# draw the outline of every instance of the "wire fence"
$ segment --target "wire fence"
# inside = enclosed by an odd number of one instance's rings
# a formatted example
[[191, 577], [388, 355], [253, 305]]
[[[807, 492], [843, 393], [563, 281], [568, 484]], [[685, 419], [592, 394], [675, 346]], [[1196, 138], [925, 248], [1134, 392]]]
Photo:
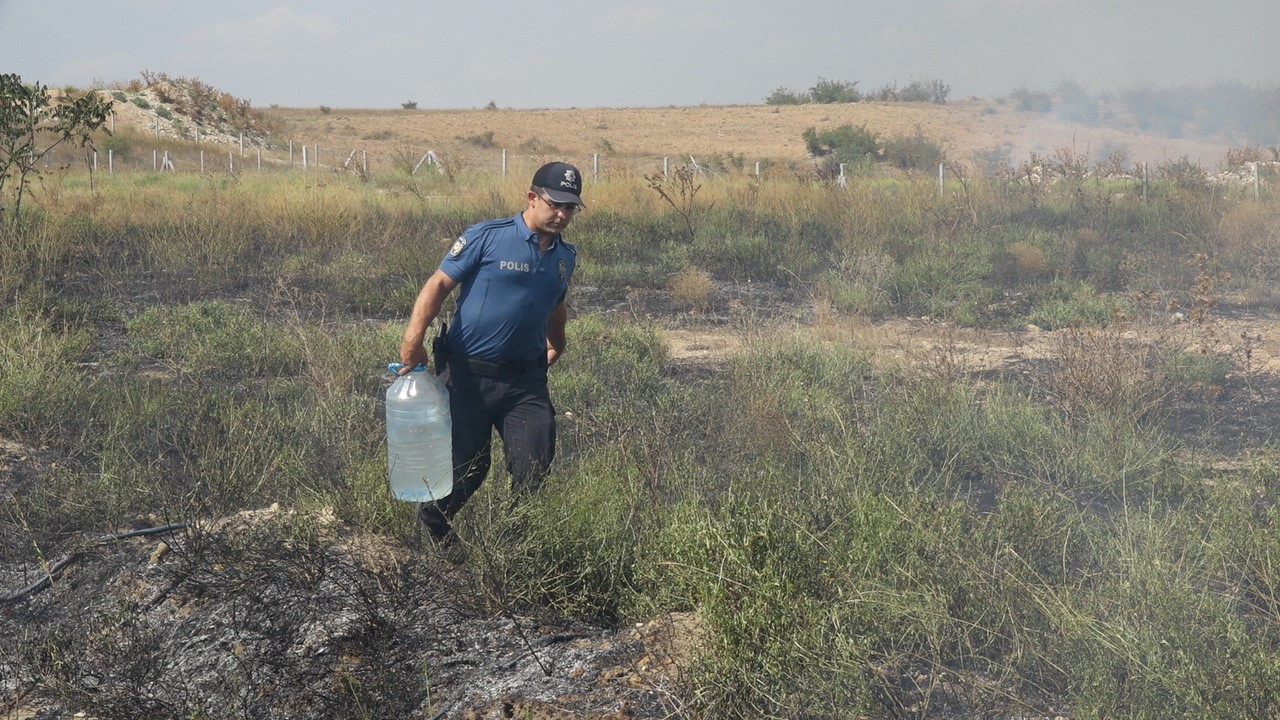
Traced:
[[[442, 175], [452, 181], [464, 176], [531, 177], [539, 165], [550, 160], [562, 160], [577, 165], [587, 182], [634, 178], [669, 180], [680, 169], [695, 181], [715, 178], [750, 176], [757, 180], [800, 177], [846, 187], [853, 177], [843, 163], [826, 169], [816, 160], [804, 167], [765, 159], [749, 161], [741, 155], [621, 157], [596, 153], [579, 157], [557, 153], [555, 157], [535, 152], [514, 153], [502, 148], [471, 148], [442, 151], [429, 148], [371, 152], [363, 148], [335, 149], [313, 144], [288, 142], [268, 146], [248, 144], [242, 136], [238, 141], [151, 143], [144, 148], [131, 146], [81, 150], [59, 146], [43, 157], [45, 170], [61, 168], [71, 173], [82, 167], [95, 177], [135, 173], [225, 175], [284, 173], [319, 174], [351, 174], [367, 179], [377, 175], [423, 176]], [[1276, 178], [1279, 164], [1252, 162], [1216, 179], [1248, 189], [1260, 199], [1263, 186]], [[939, 193], [945, 193], [950, 176], [957, 172], [957, 166], [940, 163], [934, 170]], [[1148, 163], [1135, 164], [1131, 178], [1146, 187], [1151, 180]]]
[[46, 153], [42, 160], [45, 170], [60, 168], [73, 172], [83, 168], [96, 176], [138, 173], [163, 173], [208, 175], [262, 173], [346, 173], [366, 177], [395, 174], [411, 176], [444, 175], [452, 180], [463, 175], [529, 178], [543, 162], [559, 159], [577, 166], [587, 181], [596, 182], [608, 179], [659, 176], [666, 180], [681, 166], [700, 179], [731, 176], [766, 177], [780, 165], [765, 159], [749, 162], [738, 156], [683, 156], [621, 157], [599, 153], [579, 156], [563, 153], [513, 152], [500, 148], [472, 148], [444, 151], [430, 148], [372, 152], [361, 148], [333, 148], [292, 142], [269, 146], [248, 144], [242, 139], [235, 143], [213, 142], [148, 143], [143, 147], [131, 145], [82, 150], [60, 146]]

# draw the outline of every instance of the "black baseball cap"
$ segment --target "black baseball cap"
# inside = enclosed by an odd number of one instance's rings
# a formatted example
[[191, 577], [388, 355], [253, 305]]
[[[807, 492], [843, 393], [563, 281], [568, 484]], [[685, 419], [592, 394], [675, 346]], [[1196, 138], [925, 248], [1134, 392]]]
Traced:
[[581, 190], [582, 176], [576, 167], [567, 163], [556, 161], [544, 165], [538, 169], [533, 178], [532, 185], [542, 189], [553, 201], [561, 203], [573, 203], [580, 206], [585, 206], [580, 196]]

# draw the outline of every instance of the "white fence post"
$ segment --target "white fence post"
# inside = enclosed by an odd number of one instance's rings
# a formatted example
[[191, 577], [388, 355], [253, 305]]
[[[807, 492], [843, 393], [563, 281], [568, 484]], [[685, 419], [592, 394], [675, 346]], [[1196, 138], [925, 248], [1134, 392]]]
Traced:
[[504, 148], [501, 152], [501, 176], [505, 178], [507, 175], [507, 150]]
[[424, 162], [428, 163], [430, 165], [440, 166], [440, 162], [433, 150], [428, 150], [422, 157], [414, 167], [411, 172], [411, 176], [416, 174]]
[[692, 155], [689, 155], [690, 163], [693, 169], [696, 176], [701, 176], [705, 178], [706, 174], [703, 169]]

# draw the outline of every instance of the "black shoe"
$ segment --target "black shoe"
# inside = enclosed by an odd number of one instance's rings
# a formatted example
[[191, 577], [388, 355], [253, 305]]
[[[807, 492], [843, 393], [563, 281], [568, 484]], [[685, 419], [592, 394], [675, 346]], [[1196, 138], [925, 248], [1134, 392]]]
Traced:
[[418, 503], [417, 524], [420, 531], [425, 529], [429, 537], [434, 541], [439, 542], [454, 537], [452, 526], [448, 519], [435, 503]]

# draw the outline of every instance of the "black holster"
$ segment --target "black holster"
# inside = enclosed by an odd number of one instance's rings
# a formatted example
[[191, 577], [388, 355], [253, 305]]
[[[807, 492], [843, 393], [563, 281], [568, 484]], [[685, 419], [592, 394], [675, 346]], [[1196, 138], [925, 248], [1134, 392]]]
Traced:
[[439, 332], [435, 338], [433, 338], [431, 345], [431, 351], [435, 375], [439, 376], [445, 368], [445, 362], [448, 354], [447, 341], [447, 335], [448, 327], [447, 323], [442, 321]]

